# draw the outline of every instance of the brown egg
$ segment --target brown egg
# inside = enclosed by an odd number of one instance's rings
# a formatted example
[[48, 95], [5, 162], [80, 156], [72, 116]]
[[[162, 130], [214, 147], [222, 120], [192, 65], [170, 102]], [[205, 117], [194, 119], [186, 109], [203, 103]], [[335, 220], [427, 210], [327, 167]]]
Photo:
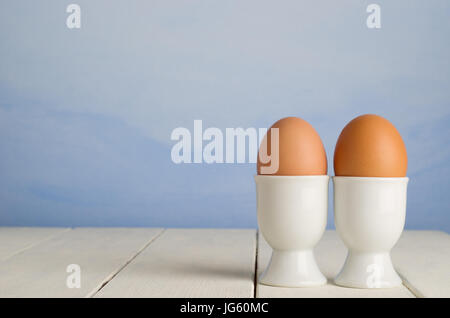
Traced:
[[345, 126], [340, 135], [337, 142], [334, 155], [334, 170], [336, 176], [384, 177], [402, 177], [406, 176], [407, 168], [407, 152], [403, 140], [396, 128], [386, 119], [377, 115], [368, 114], [360, 116], [352, 120]]
[[[309, 175], [327, 175], [327, 162], [326, 153], [320, 137], [314, 128], [307, 121], [294, 117], [287, 117], [276, 122], [271, 128], [278, 128], [279, 139], [278, 164], [278, 170], [270, 173], [262, 172], [260, 168], [270, 166], [271, 162], [265, 163], [265, 159], [261, 161], [261, 151], [259, 152], [257, 164], [257, 174], [266, 174], [290, 176]], [[263, 151], [264, 154], [268, 153], [272, 160], [275, 158], [273, 150], [274, 143], [272, 139], [271, 129], [269, 129], [263, 140], [263, 144], [267, 141], [267, 152]]]

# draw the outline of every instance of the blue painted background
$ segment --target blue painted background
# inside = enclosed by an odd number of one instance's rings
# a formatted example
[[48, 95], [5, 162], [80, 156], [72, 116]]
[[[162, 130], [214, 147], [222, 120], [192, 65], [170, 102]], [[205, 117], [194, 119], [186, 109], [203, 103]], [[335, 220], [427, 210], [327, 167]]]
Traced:
[[[283, 116], [297, 116], [306, 119], [317, 129], [326, 147], [330, 165], [328, 174], [333, 175], [332, 158], [335, 143], [340, 131], [351, 118], [364, 113], [378, 113], [394, 123], [404, 138], [409, 155], [407, 228], [450, 230], [450, 18], [450, 4], [447, 0], [421, 1], [380, 1], [382, 29], [370, 30], [365, 26], [367, 1], [293, 1], [254, 0], [212, 1], [208, 0], [92, 1], [11, 1], [0, 2], [0, 225], [69, 226], [256, 227], [254, 164], [193, 164], [175, 165], [170, 158], [172, 129], [182, 126], [193, 130], [193, 119], [202, 119], [204, 127], [267, 127]], [[70, 31], [65, 25], [67, 5], [72, 2], [81, 5], [82, 29]], [[328, 225], [333, 228], [332, 211], [330, 207]]]

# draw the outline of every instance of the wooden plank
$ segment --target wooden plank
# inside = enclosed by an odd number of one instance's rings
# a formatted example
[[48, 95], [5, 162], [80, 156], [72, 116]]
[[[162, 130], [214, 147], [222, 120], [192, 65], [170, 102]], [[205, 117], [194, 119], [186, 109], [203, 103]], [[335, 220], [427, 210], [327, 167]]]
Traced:
[[392, 253], [392, 258], [395, 265], [404, 280], [404, 284], [410, 288], [418, 297], [450, 297], [450, 235], [443, 232], [431, 231], [405, 231]]
[[[0, 297], [83, 297], [92, 294], [108, 281], [157, 236], [163, 230], [159, 229], [96, 228], [78, 228], [52, 238], [21, 253], [1, 263], [0, 270]], [[80, 276], [81, 284], [80, 288], [68, 288], [66, 282], [68, 277], [74, 274], [65, 272], [70, 264], [78, 264], [81, 270]]]
[[52, 227], [54, 228], [26, 227], [0, 227], [0, 261], [5, 260], [34, 246], [54, 236], [69, 230], [68, 228], [60, 228]]
[[253, 297], [254, 291], [254, 278], [256, 243], [256, 230], [193, 229], [168, 229], [153, 243], [101, 290], [96, 296], [101, 297]]
[[[328, 284], [319, 287], [301, 288], [287, 288], [273, 287], [260, 284], [257, 284], [256, 296], [263, 298], [280, 297], [307, 298], [318, 297], [322, 298], [333, 297], [345, 298], [350, 297], [369, 297], [373, 298], [380, 297], [415, 297], [405, 286], [397, 288], [389, 289], [360, 289], [346, 288], [334, 285], [333, 280], [341, 268], [345, 260], [347, 250], [335, 231], [326, 231], [315, 250], [315, 254], [318, 265], [322, 272], [328, 278]], [[258, 277], [262, 274], [270, 259], [271, 249], [261, 234], [259, 236], [258, 247]]]

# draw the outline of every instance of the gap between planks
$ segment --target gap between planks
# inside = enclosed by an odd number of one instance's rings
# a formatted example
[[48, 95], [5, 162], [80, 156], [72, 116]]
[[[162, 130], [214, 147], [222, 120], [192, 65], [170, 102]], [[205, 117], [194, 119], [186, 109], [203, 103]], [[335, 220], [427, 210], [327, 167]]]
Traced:
[[416, 298], [424, 298], [424, 295], [416, 288], [400, 273], [398, 269], [395, 269], [402, 281], [403, 286], [409, 290]]
[[73, 230], [75, 228], [65, 228], [58, 232], [50, 235], [49, 236], [35, 242], [29, 244], [29, 245], [22, 248], [0, 260], [1, 261], [5, 261], [11, 259], [11, 258], [20, 254], [32, 248], [50, 240], [65, 233]]
[[254, 252], [255, 257], [254, 276], [254, 283], [253, 294], [253, 298], [257, 298], [257, 293], [258, 275], [258, 257], [259, 239], [259, 229], [256, 229], [255, 234], [256, 234], [255, 249], [255, 254]]
[[157, 235], [152, 238], [140, 249], [133, 255], [117, 270], [113, 272], [108, 276], [95, 288], [89, 293], [84, 297], [87, 298], [91, 298], [93, 297], [102, 289], [113, 279], [128, 265], [137, 257], [152, 243], [160, 237], [162, 236], [162, 235], [166, 230], [166, 228], [163, 228]]

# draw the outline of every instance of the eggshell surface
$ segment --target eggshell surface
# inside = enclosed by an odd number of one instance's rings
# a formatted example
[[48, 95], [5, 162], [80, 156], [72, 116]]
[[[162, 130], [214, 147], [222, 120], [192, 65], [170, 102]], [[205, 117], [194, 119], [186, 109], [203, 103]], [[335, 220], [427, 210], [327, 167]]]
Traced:
[[383, 177], [405, 177], [407, 170], [407, 153], [405, 145], [401, 136], [393, 124], [386, 119], [380, 116], [371, 114], [366, 114], [358, 117], [349, 122], [342, 131], [337, 141], [334, 156], [334, 170], [336, 176]]
[[[271, 128], [278, 128], [279, 140], [279, 148], [278, 146], [279, 160], [278, 170], [271, 175], [290, 176], [313, 175], [327, 175], [327, 162], [326, 153], [320, 137], [316, 131], [309, 123], [302, 119], [295, 117], [286, 117], [273, 124]], [[262, 141], [267, 143], [267, 154], [273, 156], [272, 151], [274, 145], [272, 139], [272, 131], [270, 128]], [[258, 156], [257, 167], [257, 173], [261, 174], [261, 167], [267, 166], [271, 163], [262, 163], [260, 156]]]

